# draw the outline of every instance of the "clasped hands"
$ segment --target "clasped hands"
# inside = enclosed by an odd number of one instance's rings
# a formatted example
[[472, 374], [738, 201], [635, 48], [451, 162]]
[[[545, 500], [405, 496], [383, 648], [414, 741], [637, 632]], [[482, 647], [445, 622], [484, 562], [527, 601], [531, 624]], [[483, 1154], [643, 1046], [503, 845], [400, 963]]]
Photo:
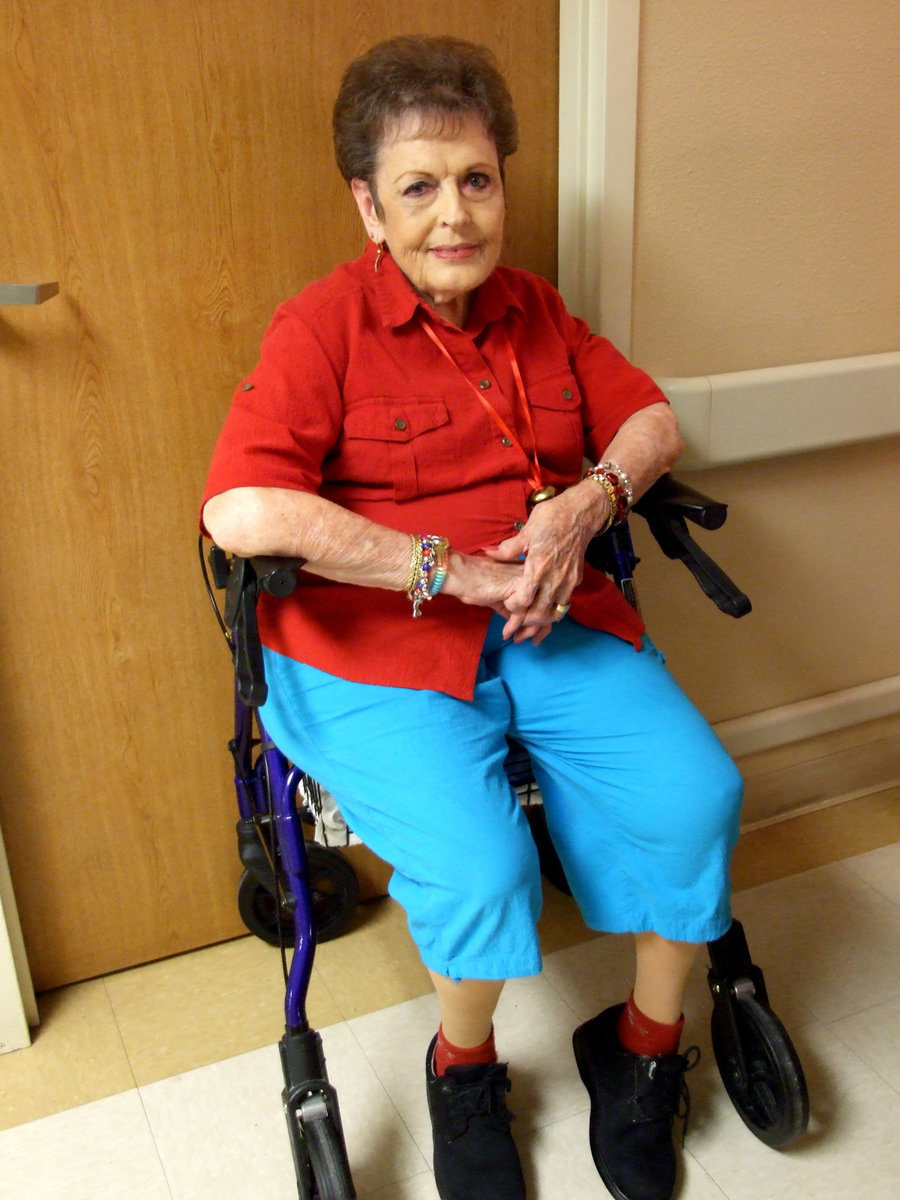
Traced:
[[567, 611], [571, 595], [582, 579], [586, 546], [597, 531], [598, 521], [593, 492], [575, 494], [580, 490], [576, 487], [534, 507], [522, 529], [493, 548], [485, 548], [483, 557], [466, 557], [476, 586], [459, 594], [464, 601], [489, 606], [506, 619], [503, 636], [516, 642], [532, 639], [538, 645]]

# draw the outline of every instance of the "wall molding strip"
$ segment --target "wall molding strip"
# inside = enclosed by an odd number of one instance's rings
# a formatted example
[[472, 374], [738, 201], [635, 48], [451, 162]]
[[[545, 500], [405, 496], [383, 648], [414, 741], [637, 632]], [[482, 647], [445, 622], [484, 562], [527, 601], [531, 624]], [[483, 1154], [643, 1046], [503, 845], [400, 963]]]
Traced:
[[710, 467], [821, 449], [900, 434], [900, 351], [880, 354], [706, 376], [658, 379], [675, 411], [688, 448], [679, 465], [685, 468]]
[[869, 683], [718, 723], [713, 727], [732, 757], [739, 757], [785, 745], [900, 713], [900, 674]]

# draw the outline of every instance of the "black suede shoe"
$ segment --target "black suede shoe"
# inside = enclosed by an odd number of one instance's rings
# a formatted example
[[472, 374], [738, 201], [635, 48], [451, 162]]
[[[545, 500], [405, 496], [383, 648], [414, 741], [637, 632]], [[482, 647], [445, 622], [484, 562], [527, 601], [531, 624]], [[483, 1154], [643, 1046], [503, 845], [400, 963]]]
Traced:
[[611, 1007], [578, 1028], [572, 1037], [576, 1063], [591, 1100], [590, 1145], [594, 1161], [601, 1178], [616, 1200], [669, 1200], [675, 1187], [677, 1162], [672, 1133], [673, 1121], [677, 1114], [687, 1121], [689, 1098], [683, 1074], [699, 1060], [699, 1051], [694, 1047], [686, 1053], [651, 1057], [630, 1052], [619, 1043], [616, 1028], [624, 1004]]
[[506, 1104], [506, 1095], [510, 1087], [506, 1064], [451, 1066], [442, 1076], [435, 1076], [433, 1068], [435, 1037], [429, 1047], [426, 1062], [427, 1095], [433, 1130], [435, 1179], [440, 1200], [525, 1200], [525, 1185], [518, 1154], [509, 1129], [512, 1116]]

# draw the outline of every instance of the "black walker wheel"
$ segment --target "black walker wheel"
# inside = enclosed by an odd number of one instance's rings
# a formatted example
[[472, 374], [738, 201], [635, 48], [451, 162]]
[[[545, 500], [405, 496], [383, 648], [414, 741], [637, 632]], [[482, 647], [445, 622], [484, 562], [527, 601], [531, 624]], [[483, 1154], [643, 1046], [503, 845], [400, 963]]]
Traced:
[[[319, 1093], [314, 1093], [301, 1102], [298, 1110], [293, 1112], [286, 1106], [285, 1113], [289, 1129], [299, 1200], [355, 1200], [356, 1193], [350, 1172], [344, 1141], [327, 1109], [327, 1100]], [[308, 1111], [311, 1107], [317, 1110], [313, 1113]]]
[[728, 1003], [723, 1000], [714, 1004], [711, 1021], [713, 1052], [728, 1095], [741, 1118], [755, 1136], [772, 1148], [783, 1148], [799, 1138], [806, 1130], [809, 1118], [809, 1101], [803, 1070], [790, 1038], [781, 1022], [770, 1009], [753, 995], [737, 990]]
[[[359, 883], [352, 865], [338, 849], [307, 841], [305, 847], [307, 862], [307, 876], [312, 902], [314, 927], [318, 944], [330, 940], [342, 933], [355, 912], [359, 897]], [[245, 869], [238, 884], [238, 907], [241, 918], [249, 931], [268, 944], [275, 946], [294, 944], [294, 930], [291, 908], [276, 888], [273, 876], [264, 881]]]
[[324, 1108], [325, 1102], [323, 1097], [316, 1095], [301, 1103], [299, 1117], [308, 1152], [312, 1174], [313, 1196], [316, 1200], [353, 1200], [356, 1194], [351, 1177], [343, 1138], [337, 1129], [330, 1113], [325, 1112], [312, 1114], [306, 1111], [307, 1106], [318, 1103]]
[[285, 1084], [282, 1099], [291, 1145], [299, 1196], [299, 1200], [355, 1200], [356, 1194], [352, 1179], [342, 1128], [337, 1093], [328, 1081], [321, 1037], [314, 1030], [287, 1029], [279, 1045]]

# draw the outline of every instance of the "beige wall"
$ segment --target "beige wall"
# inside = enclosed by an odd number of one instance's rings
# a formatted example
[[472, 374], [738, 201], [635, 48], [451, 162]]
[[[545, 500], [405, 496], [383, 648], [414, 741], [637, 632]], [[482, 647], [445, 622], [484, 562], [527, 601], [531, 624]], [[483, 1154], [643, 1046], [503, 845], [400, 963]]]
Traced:
[[[894, 0], [855, 0], [854, 4], [816, 0], [744, 0], [740, 5], [711, 0], [643, 0], [642, 9], [632, 358], [657, 376], [701, 375], [900, 349], [900, 121], [900, 73], [897, 69], [900, 7]], [[642, 575], [646, 614], [680, 676], [712, 720], [739, 716], [900, 673], [896, 596], [900, 593], [900, 541], [895, 534], [900, 501], [900, 442], [889, 441], [705, 472], [694, 479], [731, 502], [730, 522], [720, 533], [700, 538], [752, 597], [755, 614], [736, 623], [696, 601], [691, 584], [647, 551]]]
[[900, 349], [900, 120], [900, 7], [895, 0], [743, 0], [738, 5], [714, 0], [642, 0], [633, 352], [659, 375], [697, 375]]

